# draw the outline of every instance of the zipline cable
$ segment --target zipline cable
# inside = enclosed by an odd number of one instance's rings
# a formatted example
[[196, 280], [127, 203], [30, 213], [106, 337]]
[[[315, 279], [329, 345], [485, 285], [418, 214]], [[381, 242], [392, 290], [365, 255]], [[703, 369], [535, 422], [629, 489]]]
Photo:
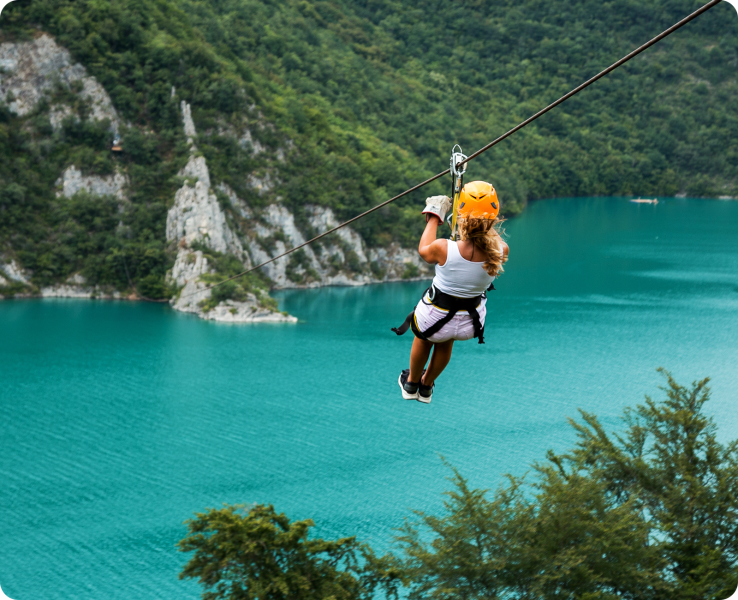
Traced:
[[[718, 4], [724, 0], [712, 0], [663, 32], [566, 94], [469, 156], [458, 164], [462, 166], [482, 154], [565, 101], [636, 56]], [[380, 204], [344, 222], [329, 230], [270, 259], [217, 283], [183, 296], [187, 297], [202, 293], [241, 277], [296, 251], [356, 221], [410, 193], [450, 173], [451, 169], [447, 169]]]

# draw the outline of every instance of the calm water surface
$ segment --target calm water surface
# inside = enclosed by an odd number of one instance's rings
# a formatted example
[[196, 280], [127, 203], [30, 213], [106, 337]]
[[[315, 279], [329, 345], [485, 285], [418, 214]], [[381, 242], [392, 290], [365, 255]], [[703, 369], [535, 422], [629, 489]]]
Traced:
[[356, 535], [384, 551], [411, 508], [439, 512], [448, 473], [438, 456], [443, 455], [477, 486], [496, 488], [505, 473], [522, 474], [550, 448], [563, 451], [575, 438], [565, 419], [581, 408], [598, 414], [609, 429], [617, 429], [622, 408], [640, 402], [646, 392], [659, 398], [657, 366], [667, 366], [682, 383], [709, 375], [713, 378], [712, 412], [723, 442], [738, 436], [738, 202], [666, 200], [655, 206], [638, 206], [621, 199], [564, 199], [535, 203], [525, 215], [509, 224], [511, 259], [488, 305], [487, 344], [461, 343], [429, 406], [402, 400], [395, 379], [407, 363], [410, 337], [397, 338], [388, 329], [400, 323], [426, 285], [422, 282], [280, 293], [281, 307], [302, 319], [298, 325], [232, 326], [201, 321], [158, 305], [66, 300], [0, 302], [0, 586], [14, 600], [161, 598], [167, 600], [199, 598], [200, 586], [176, 578], [186, 559], [174, 547], [186, 532], [182, 522], [196, 511], [226, 503], [272, 503], [293, 518], [314, 518], [321, 536]]

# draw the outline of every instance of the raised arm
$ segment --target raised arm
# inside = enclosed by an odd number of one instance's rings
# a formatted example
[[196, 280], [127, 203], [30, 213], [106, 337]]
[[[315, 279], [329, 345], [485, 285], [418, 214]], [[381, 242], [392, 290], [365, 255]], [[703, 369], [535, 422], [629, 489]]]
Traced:
[[429, 215], [426, 227], [421, 237], [418, 249], [419, 254], [424, 261], [430, 264], [445, 264], [447, 256], [447, 240], [443, 239], [436, 239], [437, 235], [437, 228], [440, 222], [439, 218], [435, 216]]
[[451, 200], [446, 196], [434, 196], [426, 198], [426, 206], [422, 213], [426, 215], [426, 227], [419, 244], [418, 250], [421, 257], [425, 261], [430, 264], [446, 264], [448, 241], [443, 239], [437, 240], [437, 229], [438, 225], [443, 223], [446, 214], [451, 207]]

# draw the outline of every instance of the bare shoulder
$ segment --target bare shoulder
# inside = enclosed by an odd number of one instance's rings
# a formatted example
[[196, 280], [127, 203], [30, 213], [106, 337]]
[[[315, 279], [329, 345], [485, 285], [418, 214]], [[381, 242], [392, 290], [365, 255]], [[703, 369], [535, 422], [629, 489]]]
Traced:
[[439, 264], [442, 266], [446, 263], [447, 255], [448, 241], [443, 238], [435, 240], [426, 246], [419, 248], [419, 252], [424, 261], [430, 264]]
[[438, 258], [436, 261], [440, 266], [444, 265], [446, 261], [448, 253], [448, 240], [445, 238], [440, 238], [435, 241], [434, 244], [437, 245], [437, 254]]

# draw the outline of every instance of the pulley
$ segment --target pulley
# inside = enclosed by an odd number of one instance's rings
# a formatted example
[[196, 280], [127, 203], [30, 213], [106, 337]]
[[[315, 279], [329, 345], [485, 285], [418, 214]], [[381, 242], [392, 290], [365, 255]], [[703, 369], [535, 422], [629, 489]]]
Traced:
[[465, 174], [467, 166], [467, 156], [463, 154], [461, 147], [457, 143], [452, 149], [450, 161], [450, 172], [452, 176], [452, 191], [453, 205], [451, 219], [451, 239], [456, 241], [456, 233], [459, 198], [461, 190], [463, 186], [463, 175]]

